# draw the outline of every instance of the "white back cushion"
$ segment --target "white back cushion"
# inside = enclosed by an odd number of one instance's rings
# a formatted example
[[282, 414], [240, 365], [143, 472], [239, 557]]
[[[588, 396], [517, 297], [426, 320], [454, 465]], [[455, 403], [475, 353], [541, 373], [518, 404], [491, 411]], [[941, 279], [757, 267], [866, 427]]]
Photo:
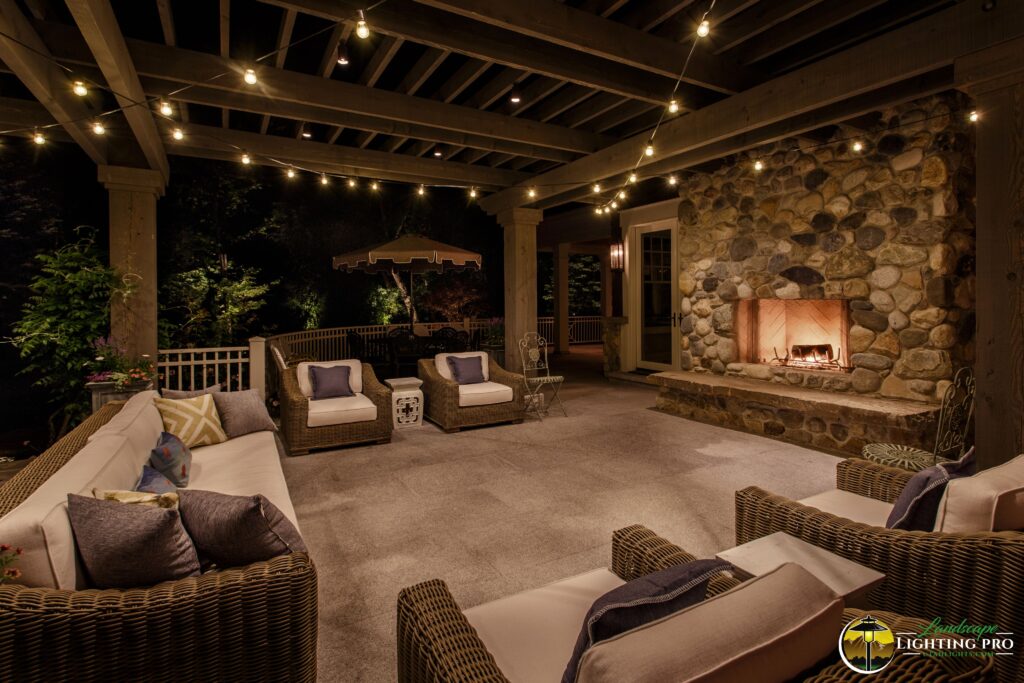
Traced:
[[945, 532], [966, 532], [1024, 530], [1024, 455], [1019, 455], [1014, 459], [995, 467], [983, 470], [972, 476], [953, 479], [948, 483], [940, 503], [934, 530]]
[[481, 360], [483, 375], [485, 381], [489, 381], [489, 370], [488, 363], [489, 357], [487, 353], [482, 351], [468, 351], [470, 352], [447, 353], [443, 353], [435, 355], [435, 366], [438, 372], [444, 379], [453, 380], [453, 376], [450, 368], [447, 362], [447, 357], [458, 357], [462, 358], [479, 356]]
[[153, 400], [160, 395], [155, 391], [145, 391], [132, 396], [109, 422], [89, 437], [89, 442], [112, 434], [120, 434], [129, 439], [137, 450], [148, 452], [155, 447], [163, 430], [163, 421]]
[[350, 387], [354, 393], [362, 393], [363, 389], [362, 384], [362, 377], [361, 362], [358, 360], [351, 359], [349, 360], [343, 360], [320, 362], [307, 362], [299, 363], [296, 370], [299, 387], [304, 396], [309, 397], [313, 394], [309, 370], [311, 366], [322, 367], [347, 366], [351, 368], [349, 380]]

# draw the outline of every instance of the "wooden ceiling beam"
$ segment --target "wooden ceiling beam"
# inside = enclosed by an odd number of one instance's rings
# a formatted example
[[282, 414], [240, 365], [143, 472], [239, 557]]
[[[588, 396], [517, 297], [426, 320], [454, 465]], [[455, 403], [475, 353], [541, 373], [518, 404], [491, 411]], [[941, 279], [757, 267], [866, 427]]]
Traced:
[[[386, 35], [374, 52], [373, 56], [362, 72], [359, 79], [360, 84], [369, 87], [374, 87], [405, 41], [401, 38]], [[363, 132], [357, 138], [355, 145], [364, 149], [377, 134], [373, 132]], [[340, 133], [340, 127], [331, 138], [332, 143]]]
[[[518, 0], [512, 3], [505, 0], [415, 0], [419, 3], [440, 9], [499, 28], [542, 40], [592, 56], [616, 62], [671, 79], [676, 78], [688, 56], [689, 48], [671, 40], [667, 40], [552, 0]], [[743, 90], [755, 81], [755, 74], [746, 69], [726, 66], [703, 51], [697, 51], [691, 56], [684, 81], [728, 95]]]
[[66, 4], [108, 85], [112, 91], [150, 168], [161, 173], [165, 182], [169, 177], [169, 166], [163, 143], [148, 102], [129, 54], [128, 49], [109, 0], [67, 0]]
[[[274, 67], [278, 69], [283, 69], [287, 57], [288, 47], [291, 42], [291, 38], [294, 28], [297, 13], [291, 10], [284, 10], [276, 44], [276, 52], [274, 56]], [[261, 121], [260, 130], [261, 134], [266, 134], [269, 128], [270, 116], [264, 115]]]
[[[226, 59], [230, 59], [230, 0], [219, 0], [219, 52], [220, 56]], [[222, 109], [221, 114], [223, 128], [229, 128], [230, 111], [226, 109]]]
[[[170, 0], [156, 0], [158, 13], [165, 45], [173, 48], [176, 44], [176, 34], [173, 13], [170, 4]], [[182, 122], [186, 124], [189, 120], [189, 114], [187, 106], [183, 104], [179, 108], [179, 115]]]
[[793, 19], [824, 1], [822, 0], [771, 0], [773, 1], [759, 3], [735, 18], [715, 27], [708, 39], [714, 47], [714, 54], [719, 55], [758, 35], [771, 35], [775, 27]]
[[[260, 94], [271, 104], [291, 102], [445, 130], [578, 153], [591, 152], [608, 144], [609, 139], [600, 135], [435, 101], [315, 76], [261, 66], [258, 70], [259, 82], [256, 86], [245, 85], [241, 77], [246, 64], [213, 55], [141, 41], [127, 39], [127, 45], [138, 74], [180, 84], [201, 85], [212, 89], [237, 93]], [[58, 57], [70, 63], [90, 65], [94, 62], [76, 30], [58, 24], [38, 23], [37, 27]]]
[[623, 15], [619, 20], [627, 25], [645, 32], [649, 32], [673, 17], [694, 2], [694, 0], [645, 0], [644, 2], [636, 3], [626, 8]]
[[[435, 47], [449, 49], [469, 56], [615, 93], [625, 97], [645, 99], [653, 103], [662, 102], [675, 80], [604, 59], [581, 54], [577, 51], [528, 36], [519, 36], [502, 29], [454, 15], [448, 12], [415, 4], [412, 0], [390, 0], [373, 10], [371, 26], [374, 31], [401, 36], [411, 41]], [[366, 6], [361, 0], [262, 0], [270, 4], [293, 9], [331, 20], [354, 21], [358, 11]]]
[[84, 102], [72, 92], [73, 83], [64, 70], [55, 64], [46, 45], [13, 0], [0, 0], [0, 31], [14, 40], [0, 35], [0, 58], [13, 72], [50, 114], [67, 132], [92, 160], [99, 165], [107, 163], [107, 150], [104, 141], [87, 130], [88, 119], [93, 115]]
[[[584, 185], [597, 179], [627, 172], [640, 157], [642, 167], [655, 163], [661, 157], [679, 154], [853, 97], [879, 89], [899, 81], [949, 65], [960, 56], [1024, 34], [1024, 3], [1003, 3], [988, 11], [982, 10], [988, 0], [968, 0], [928, 17], [682, 117], [666, 122], [658, 132], [659, 155], [649, 158], [639, 155], [648, 140], [646, 134], [638, 135], [532, 179], [537, 188], [537, 201], [557, 193], [551, 187], [575, 184]], [[480, 205], [491, 213], [526, 204], [523, 185], [489, 196]]]
[[[410, 95], [415, 94], [450, 54], [449, 50], [432, 47], [427, 47], [425, 51], [405, 76], [395, 91]], [[386, 151], [395, 152], [408, 141], [407, 137], [394, 137], [385, 144]]]
[[529, 74], [521, 70], [510, 67], [503, 67], [501, 71], [492, 78], [466, 101], [465, 105], [481, 109], [486, 109], [490, 107], [501, 98], [512, 90], [514, 86], [524, 80]]
[[532, 118], [544, 122], [548, 122], [563, 113], [579, 105], [597, 94], [597, 91], [573, 84], [569, 84], [559, 92], [548, 98], [533, 112]]

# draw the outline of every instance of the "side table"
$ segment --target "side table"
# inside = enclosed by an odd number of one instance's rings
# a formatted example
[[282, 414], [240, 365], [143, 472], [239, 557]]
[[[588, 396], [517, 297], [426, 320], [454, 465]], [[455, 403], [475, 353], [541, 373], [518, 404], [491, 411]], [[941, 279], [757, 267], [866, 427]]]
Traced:
[[392, 388], [393, 427], [397, 430], [421, 427], [423, 422], [423, 415], [424, 397], [421, 389], [422, 381], [414, 377], [391, 378], [384, 381]]
[[765, 574], [783, 564], [790, 562], [798, 564], [831, 588], [837, 594], [843, 597], [848, 607], [865, 607], [868, 594], [886, 578], [884, 574], [812, 545], [783, 532], [777, 532], [717, 554], [718, 559], [730, 562], [738, 571], [733, 572], [741, 579]]

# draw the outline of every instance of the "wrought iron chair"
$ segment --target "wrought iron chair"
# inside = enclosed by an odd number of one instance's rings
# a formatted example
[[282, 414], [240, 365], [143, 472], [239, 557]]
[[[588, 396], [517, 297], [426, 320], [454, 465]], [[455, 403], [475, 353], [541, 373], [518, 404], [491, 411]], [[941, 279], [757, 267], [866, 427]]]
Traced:
[[448, 326], [437, 329], [433, 332], [431, 337], [441, 343], [444, 347], [444, 352], [463, 352], [468, 350], [469, 344], [469, 336], [467, 332]]
[[544, 405], [543, 387], [548, 386], [552, 387], [551, 405], [557, 402], [564, 416], [568, 415], [558, 394], [564, 380], [563, 376], [551, 375], [548, 360], [547, 341], [535, 332], [528, 332], [519, 342], [519, 348], [527, 392], [527, 411], [533, 411], [541, 420], [548, 413], [548, 409]]
[[873, 443], [865, 445], [862, 450], [862, 457], [877, 464], [913, 471], [919, 471], [932, 465], [958, 459], [966, 450], [970, 426], [974, 408], [975, 381], [970, 368], [962, 368], [955, 374], [953, 382], [944, 393], [939, 418], [934, 451], [930, 452], [904, 445], [887, 443]]

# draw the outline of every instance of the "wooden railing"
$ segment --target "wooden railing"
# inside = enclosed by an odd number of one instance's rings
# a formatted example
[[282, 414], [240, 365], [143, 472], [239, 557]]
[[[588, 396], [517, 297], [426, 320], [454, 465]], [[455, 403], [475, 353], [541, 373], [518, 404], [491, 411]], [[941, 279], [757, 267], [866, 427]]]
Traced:
[[245, 389], [251, 387], [250, 368], [252, 341], [248, 346], [159, 350], [157, 363], [160, 388], [180, 390], [194, 390], [220, 384], [228, 391]]

